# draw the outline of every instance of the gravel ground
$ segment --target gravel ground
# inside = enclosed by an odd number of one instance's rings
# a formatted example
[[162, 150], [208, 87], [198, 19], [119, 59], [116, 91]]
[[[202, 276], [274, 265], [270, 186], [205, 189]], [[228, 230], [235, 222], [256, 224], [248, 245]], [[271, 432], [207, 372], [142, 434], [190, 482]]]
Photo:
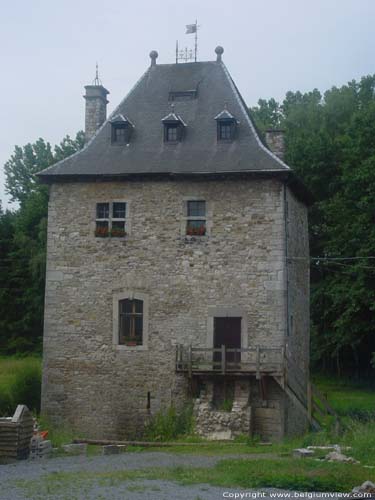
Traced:
[[[241, 498], [273, 498], [269, 495], [283, 490], [267, 489], [262, 490], [263, 494], [256, 495], [260, 490], [225, 489], [206, 485], [195, 485], [183, 486], [173, 482], [158, 480], [148, 480], [140, 479], [123, 481], [109, 485], [92, 480], [69, 486], [64, 485], [63, 490], [50, 492], [44, 486], [42, 491], [38, 480], [43, 480], [43, 475], [63, 472], [109, 472], [119, 470], [132, 470], [159, 467], [211, 467], [224, 458], [239, 458], [239, 455], [213, 456], [175, 455], [170, 453], [148, 452], [140, 453], [123, 453], [119, 455], [105, 456], [75, 456], [54, 458], [35, 461], [21, 461], [6, 465], [0, 465], [0, 500], [46, 499], [123, 500], [219, 500], [224, 498], [241, 499], [240, 495], [235, 498], [234, 493], [247, 493]], [[20, 480], [25, 481], [26, 488], [22, 488], [16, 483]], [[303, 498], [299, 493], [298, 498]]]

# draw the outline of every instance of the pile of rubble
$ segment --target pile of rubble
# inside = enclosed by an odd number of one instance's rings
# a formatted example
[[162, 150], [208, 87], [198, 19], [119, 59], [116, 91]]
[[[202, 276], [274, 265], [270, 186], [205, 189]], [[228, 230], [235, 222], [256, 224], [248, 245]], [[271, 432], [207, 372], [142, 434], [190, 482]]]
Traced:
[[331, 450], [323, 459], [330, 462], [342, 462], [354, 464], [359, 464], [360, 462], [356, 460], [352, 457], [350, 457], [342, 453], [343, 449], [346, 451], [352, 449], [349, 447], [341, 447], [338, 445], [331, 445], [327, 446], [309, 446], [306, 448], [301, 448], [293, 450], [293, 456], [297, 458], [301, 458], [314, 457], [316, 450]]

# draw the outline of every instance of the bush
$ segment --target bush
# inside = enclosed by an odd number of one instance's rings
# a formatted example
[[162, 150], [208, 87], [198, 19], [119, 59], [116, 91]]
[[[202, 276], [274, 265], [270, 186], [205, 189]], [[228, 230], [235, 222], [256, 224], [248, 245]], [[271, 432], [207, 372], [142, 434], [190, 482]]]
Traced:
[[0, 392], [0, 418], [12, 415], [14, 411], [12, 399], [9, 393], [7, 392]]
[[14, 408], [19, 404], [24, 404], [32, 411], [39, 413], [40, 409], [41, 395], [41, 368], [39, 363], [29, 363], [24, 366], [22, 370], [18, 371], [15, 375], [14, 381], [11, 387], [11, 398]]
[[184, 435], [190, 435], [193, 431], [193, 409], [192, 405], [188, 405], [177, 415], [176, 409], [172, 406], [165, 412], [158, 412], [150, 421], [145, 430], [145, 438], [152, 441], [169, 441]]

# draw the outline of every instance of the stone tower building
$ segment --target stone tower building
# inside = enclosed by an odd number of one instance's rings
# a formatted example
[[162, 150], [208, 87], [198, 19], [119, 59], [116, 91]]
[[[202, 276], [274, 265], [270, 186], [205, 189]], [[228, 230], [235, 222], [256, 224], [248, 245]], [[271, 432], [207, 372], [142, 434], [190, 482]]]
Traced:
[[194, 399], [197, 432], [205, 436], [230, 438], [238, 434], [255, 433], [272, 440], [305, 430], [307, 423], [306, 396], [309, 368], [309, 261], [307, 211], [308, 192], [282, 158], [282, 136], [268, 133], [276, 147], [274, 154], [258, 136], [246, 105], [221, 59], [223, 48], [216, 48], [217, 61], [156, 65], [157, 53], [151, 51], [151, 65], [113, 113], [106, 119], [107, 90], [99, 84], [86, 87], [86, 145], [81, 151], [41, 172], [39, 178], [50, 185], [42, 410], [55, 423], [65, 422], [81, 436], [96, 438], [124, 438], [139, 435], [151, 417], [173, 405], [178, 410]]

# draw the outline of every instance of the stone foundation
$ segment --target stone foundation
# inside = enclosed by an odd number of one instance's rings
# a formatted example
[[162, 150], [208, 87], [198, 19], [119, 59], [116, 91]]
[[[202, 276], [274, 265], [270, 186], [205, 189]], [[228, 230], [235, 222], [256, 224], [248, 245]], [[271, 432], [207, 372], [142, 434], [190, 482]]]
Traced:
[[231, 411], [227, 411], [215, 409], [214, 394], [214, 381], [205, 381], [205, 387], [201, 392], [200, 397], [195, 401], [194, 410], [196, 422], [196, 430], [199, 435], [213, 440], [232, 439], [239, 435], [251, 433], [251, 408], [249, 404], [250, 388], [249, 381], [235, 381], [233, 402]]

